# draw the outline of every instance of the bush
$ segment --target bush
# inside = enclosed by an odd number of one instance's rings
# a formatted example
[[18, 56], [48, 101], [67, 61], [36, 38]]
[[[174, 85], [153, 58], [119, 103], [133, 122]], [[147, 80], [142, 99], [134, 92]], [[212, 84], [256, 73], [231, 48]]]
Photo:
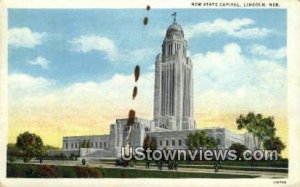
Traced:
[[16, 161], [16, 157], [13, 156], [9, 156], [8, 159], [10, 163], [12, 163]]
[[82, 159], [82, 165], [85, 165], [86, 164], [86, 160], [84, 159]]
[[98, 169], [98, 168], [83, 167], [77, 166], [74, 168], [76, 175], [76, 177], [81, 178], [102, 178], [103, 176]]
[[22, 172], [19, 166], [14, 164], [7, 164], [7, 177], [23, 177], [22, 174]]
[[26, 176], [28, 177], [37, 178], [51, 178], [60, 177], [60, 175], [56, 167], [57, 166], [47, 165], [35, 165], [37, 166], [33, 166], [26, 172]]

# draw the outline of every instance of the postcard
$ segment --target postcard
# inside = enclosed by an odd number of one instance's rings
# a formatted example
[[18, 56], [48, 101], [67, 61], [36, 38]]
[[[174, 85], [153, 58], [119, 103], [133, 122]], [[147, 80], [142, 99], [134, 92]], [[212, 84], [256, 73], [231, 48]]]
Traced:
[[67, 186], [98, 185], [151, 186], [156, 185], [179, 186], [230, 186], [253, 185], [258, 186], [273, 185], [297, 186], [299, 170], [299, 94], [300, 89], [299, 72], [299, 34], [300, 26], [300, 1], [201, 1], [158, 2], [150, 1], [131, 2], [117, 1], [59, 1], [1, 2], [1, 70], [0, 75], [1, 87], [1, 186]]

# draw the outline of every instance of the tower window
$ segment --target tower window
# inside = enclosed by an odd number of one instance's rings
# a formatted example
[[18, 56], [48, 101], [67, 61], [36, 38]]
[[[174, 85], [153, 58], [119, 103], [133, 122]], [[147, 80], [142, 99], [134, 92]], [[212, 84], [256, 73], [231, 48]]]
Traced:
[[169, 141], [167, 139], [166, 141], [166, 146], [170, 145], [169, 144]]
[[181, 146], [182, 144], [182, 142], [180, 138], [178, 141], [178, 146]]
[[175, 146], [175, 140], [172, 140], [172, 146]]

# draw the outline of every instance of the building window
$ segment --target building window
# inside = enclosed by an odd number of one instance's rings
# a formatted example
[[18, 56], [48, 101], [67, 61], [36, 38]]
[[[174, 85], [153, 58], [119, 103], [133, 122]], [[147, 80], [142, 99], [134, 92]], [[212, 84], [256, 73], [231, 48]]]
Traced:
[[102, 148], [102, 142], [98, 142], [100, 143], [100, 148]]
[[175, 140], [172, 140], [172, 146], [175, 146]]
[[163, 144], [162, 140], [160, 140], [160, 146], [164, 145]]
[[92, 149], [93, 145], [93, 142], [90, 142], [90, 146]]
[[65, 143], [65, 148], [68, 149], [68, 143]]
[[98, 142], [96, 142], [96, 146], [98, 149]]
[[178, 141], [178, 146], [181, 146], [182, 144], [182, 142], [180, 138]]
[[75, 144], [75, 148], [77, 148], [78, 147], [76, 142]]
[[169, 141], [167, 139], [166, 141], [166, 146], [170, 145], [169, 144]]
[[71, 143], [71, 147], [73, 150], [73, 143]]
[[106, 142], [104, 142], [104, 148], [108, 147], [107, 146]]

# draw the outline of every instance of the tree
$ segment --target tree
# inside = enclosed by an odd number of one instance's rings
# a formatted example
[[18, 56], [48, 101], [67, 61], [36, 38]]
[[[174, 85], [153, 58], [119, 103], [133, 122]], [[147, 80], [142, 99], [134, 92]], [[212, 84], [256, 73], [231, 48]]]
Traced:
[[21, 152], [25, 162], [36, 156], [38, 156], [42, 154], [43, 148], [43, 142], [41, 138], [37, 135], [32, 133], [29, 133], [28, 131], [18, 135], [16, 145], [21, 151]]
[[212, 148], [217, 148], [218, 144], [217, 140], [212, 137], [209, 137], [206, 131], [200, 130], [202, 131], [197, 131], [194, 133], [189, 134], [187, 137], [187, 145], [189, 149], [198, 149], [199, 147]]
[[21, 153], [18, 147], [16, 147], [16, 145], [12, 143], [8, 143], [10, 144], [7, 144], [7, 160], [11, 161], [9, 162], [13, 162], [17, 159], [16, 158], [21, 156]]
[[243, 154], [242, 156], [243, 152], [248, 148], [244, 145], [239, 143], [235, 143], [231, 144], [231, 145], [229, 149], [232, 150], [236, 150], [237, 154], [237, 156], [240, 156], [238, 157], [243, 158]]
[[15, 144], [11, 143], [7, 144], [7, 155], [10, 156], [17, 156], [15, 157], [21, 156], [20, 150]]
[[236, 119], [237, 126], [239, 130], [241, 129], [245, 129], [250, 133], [254, 136], [253, 137], [255, 148], [260, 148], [263, 141], [264, 140], [269, 138], [274, 137], [276, 129], [275, 127], [274, 118], [272, 117], [268, 117], [264, 118], [261, 114], [255, 114], [252, 112], [248, 112], [247, 116], [241, 115]]
[[281, 154], [282, 150], [285, 149], [286, 145], [281, 141], [279, 137], [272, 137], [272, 138], [264, 140], [263, 145], [265, 149], [270, 150], [276, 150], [278, 154]]

